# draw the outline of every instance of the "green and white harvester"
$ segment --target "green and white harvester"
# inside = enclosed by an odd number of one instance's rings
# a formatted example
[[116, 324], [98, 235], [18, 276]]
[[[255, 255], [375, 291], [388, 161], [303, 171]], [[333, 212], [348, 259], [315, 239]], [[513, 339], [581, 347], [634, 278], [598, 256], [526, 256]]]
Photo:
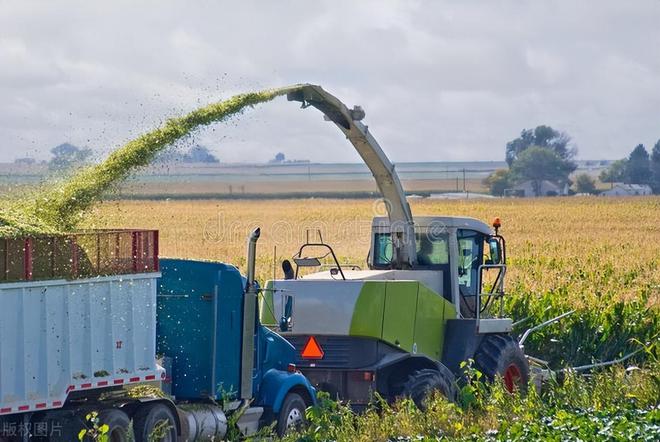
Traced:
[[283, 262], [284, 278], [269, 281], [263, 289], [260, 305], [261, 322], [274, 328], [295, 346], [297, 351], [296, 367], [319, 389], [358, 408], [369, 403], [376, 392], [389, 400], [410, 396], [421, 408], [429, 392], [438, 390], [452, 401], [457, 397], [457, 381], [463, 374], [462, 362], [470, 360], [489, 380], [500, 376], [508, 389], [525, 388], [529, 379], [528, 361], [518, 343], [511, 335], [512, 319], [503, 317], [502, 304], [506, 266], [505, 240], [498, 232], [500, 224], [497, 218], [491, 226], [472, 218], [444, 216], [413, 216], [395, 169], [365, 125], [361, 123], [365, 113], [359, 106], [351, 109], [318, 86], [307, 85], [288, 95], [288, 99], [303, 102], [303, 107], [314, 106], [343, 131], [370, 169], [383, 197], [388, 216], [373, 218], [367, 269], [344, 265], [337, 260], [333, 248], [321, 240], [303, 244], [291, 263]]

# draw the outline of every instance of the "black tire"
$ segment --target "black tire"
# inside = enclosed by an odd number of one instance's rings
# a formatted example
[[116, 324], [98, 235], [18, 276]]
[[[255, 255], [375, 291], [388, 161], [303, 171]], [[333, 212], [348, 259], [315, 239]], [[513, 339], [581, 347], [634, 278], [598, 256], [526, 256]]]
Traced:
[[39, 436], [31, 438], [32, 440], [39, 441], [66, 442], [77, 441], [79, 432], [85, 427], [85, 416], [76, 415], [73, 413], [61, 413], [56, 415], [44, 418], [39, 415], [33, 416], [33, 429], [35, 422], [41, 422], [45, 423], [48, 435], [44, 437]]
[[292, 392], [287, 394], [282, 404], [277, 421], [277, 433], [279, 437], [283, 437], [290, 429], [300, 428], [305, 422], [305, 412], [307, 405], [301, 395]]
[[[36, 441], [69, 442], [79, 440], [79, 432], [84, 429], [90, 430], [92, 427], [92, 423], [86, 420], [86, 415], [92, 411], [89, 410], [80, 410], [76, 412], [60, 412], [47, 417], [40, 415], [36, 415], [33, 419], [33, 429], [35, 422], [44, 423], [49, 434], [45, 438], [38, 434], [33, 439]], [[107, 434], [109, 442], [123, 442], [131, 440], [129, 433], [130, 419], [126, 413], [119, 409], [111, 408], [107, 408], [98, 410], [98, 426], [107, 425], [109, 428]], [[85, 442], [94, 440], [91, 436], [87, 435], [81, 439]]]
[[108, 442], [126, 442], [130, 440], [129, 433], [130, 419], [126, 413], [121, 410], [112, 408], [113, 409], [107, 409], [100, 412], [98, 417], [100, 425], [108, 425], [109, 429], [107, 434], [108, 438]]
[[474, 360], [477, 368], [485, 375], [488, 380], [493, 381], [499, 376], [503, 379], [506, 389], [512, 392], [518, 388], [525, 393], [529, 380], [529, 367], [527, 359], [515, 340], [511, 336], [496, 334], [485, 336], [475, 355]]
[[169, 407], [162, 403], [147, 403], [139, 407], [133, 418], [133, 423], [135, 438], [135, 442], [150, 442], [155, 440], [165, 442], [177, 442], [177, 430], [175, 417]]
[[427, 408], [426, 400], [433, 391], [438, 391], [450, 401], [455, 403], [457, 396], [457, 389], [455, 383], [453, 374], [443, 365], [438, 369], [423, 369], [417, 370], [411, 373], [403, 385], [401, 391], [401, 396], [410, 398], [420, 410], [425, 411]]

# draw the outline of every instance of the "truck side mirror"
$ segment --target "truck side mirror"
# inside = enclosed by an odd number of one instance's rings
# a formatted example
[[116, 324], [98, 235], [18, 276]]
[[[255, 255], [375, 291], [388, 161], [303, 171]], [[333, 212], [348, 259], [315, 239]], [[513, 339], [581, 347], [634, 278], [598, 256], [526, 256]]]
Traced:
[[490, 256], [490, 262], [486, 262], [489, 264], [497, 265], [502, 263], [502, 251], [501, 244], [498, 238], [490, 237], [488, 241]]
[[289, 294], [282, 294], [282, 313], [279, 326], [281, 332], [292, 331], [293, 327], [293, 320], [294, 300], [293, 296]]

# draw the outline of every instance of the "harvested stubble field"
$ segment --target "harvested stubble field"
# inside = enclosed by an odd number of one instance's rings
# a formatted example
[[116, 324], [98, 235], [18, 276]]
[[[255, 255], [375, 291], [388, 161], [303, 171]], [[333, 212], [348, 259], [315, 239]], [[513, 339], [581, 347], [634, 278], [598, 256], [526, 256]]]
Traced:
[[[507, 240], [508, 263], [506, 308], [516, 320], [530, 316], [529, 326], [574, 308], [578, 311], [571, 317], [534, 335], [526, 343], [526, 352], [549, 361], [552, 369], [616, 358], [646, 345], [648, 350], [630, 361], [646, 368], [638, 371], [606, 370], [588, 380], [570, 378], [562, 385], [551, 388], [542, 398], [532, 393], [525, 398], [511, 397], [503, 393], [481, 393], [478, 386], [466, 396], [474, 398], [460, 408], [438, 401], [432, 411], [423, 415], [404, 404], [399, 408], [355, 419], [343, 408], [330, 402], [310, 415], [317, 431], [308, 430], [303, 440], [385, 440], [396, 437], [464, 438], [541, 439], [570, 440], [574, 435], [584, 440], [653, 438], [660, 435], [660, 382], [656, 344], [660, 326], [660, 197], [619, 198], [568, 198], [475, 200], [465, 201], [411, 200], [414, 215], [466, 215], [487, 221], [498, 215], [503, 221], [502, 233]], [[322, 230], [324, 240], [333, 246], [341, 261], [365, 265], [371, 216], [382, 213], [382, 206], [375, 201], [306, 199], [254, 201], [117, 201], [100, 204], [88, 216], [87, 226], [157, 228], [161, 232], [161, 256], [221, 260], [244, 268], [246, 235], [255, 225], [263, 228], [259, 245], [258, 276], [262, 281], [281, 271], [273, 266], [273, 250], [276, 245], [278, 261], [295, 253], [308, 231]]]

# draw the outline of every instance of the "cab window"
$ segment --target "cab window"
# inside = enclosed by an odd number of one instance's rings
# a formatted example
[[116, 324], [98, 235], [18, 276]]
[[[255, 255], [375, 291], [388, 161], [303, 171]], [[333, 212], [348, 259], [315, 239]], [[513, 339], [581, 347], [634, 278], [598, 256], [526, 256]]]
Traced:
[[479, 277], [479, 268], [483, 263], [483, 248], [485, 237], [483, 234], [475, 231], [459, 229], [457, 233], [458, 241], [458, 263], [459, 289], [462, 295], [467, 296], [477, 296], [479, 289], [478, 285]]
[[431, 235], [425, 232], [416, 233], [416, 243], [417, 259], [418, 265], [433, 268], [439, 266], [443, 266], [449, 264], [449, 256], [448, 237], [446, 234], [438, 235]]
[[390, 265], [392, 261], [393, 257], [393, 252], [392, 241], [390, 233], [375, 233], [374, 250], [374, 267], [386, 267]]
[[[436, 235], [430, 235], [425, 232], [418, 232], [415, 237], [416, 243], [416, 249], [418, 265], [424, 267], [431, 269], [436, 268], [440, 268], [449, 264], [449, 256], [448, 237], [446, 234]], [[386, 267], [391, 264], [393, 257], [393, 250], [392, 241], [390, 233], [376, 233], [374, 240], [374, 265], [377, 267]]]

